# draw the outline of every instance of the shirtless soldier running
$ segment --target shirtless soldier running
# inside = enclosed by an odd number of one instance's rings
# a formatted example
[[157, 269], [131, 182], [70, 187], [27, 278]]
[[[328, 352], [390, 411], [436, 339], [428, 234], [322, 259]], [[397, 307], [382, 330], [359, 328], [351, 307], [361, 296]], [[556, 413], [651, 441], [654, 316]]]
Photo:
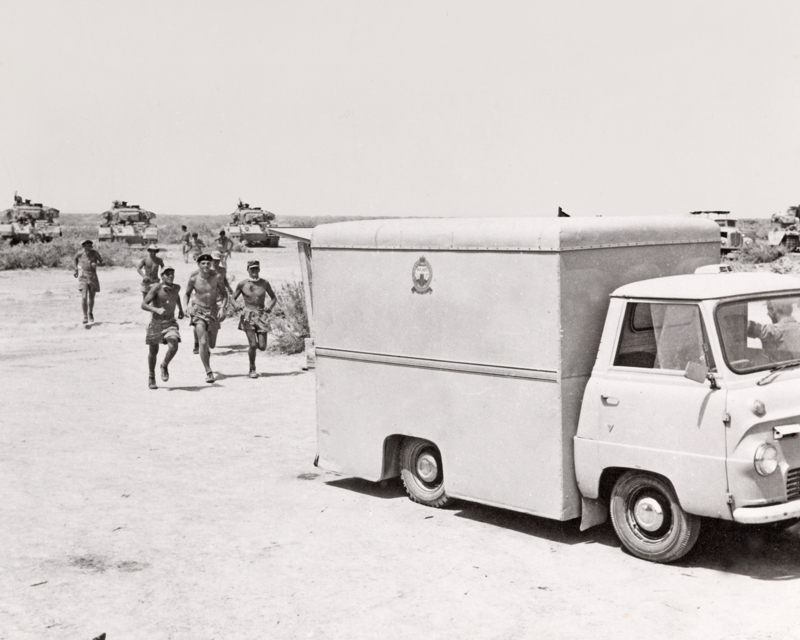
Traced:
[[148, 255], [141, 260], [136, 268], [139, 275], [143, 278], [141, 288], [143, 299], [147, 294], [152, 286], [158, 283], [159, 279], [159, 268], [164, 268], [164, 261], [156, 254], [161, 250], [156, 244], [152, 244], [147, 247]]
[[165, 267], [161, 274], [162, 282], [152, 285], [141, 304], [141, 309], [152, 312], [152, 319], [147, 328], [146, 343], [149, 347], [148, 363], [149, 371], [148, 385], [150, 389], [157, 389], [155, 377], [155, 367], [160, 344], [167, 344], [168, 348], [160, 368], [162, 380], [166, 382], [169, 378], [168, 366], [177, 352], [180, 340], [179, 327], [178, 323], [174, 316], [176, 305], [178, 309], [178, 319], [183, 319], [184, 314], [180, 299], [180, 286], [174, 283], [175, 270], [171, 267]]
[[[210, 366], [210, 348], [215, 348], [217, 335], [220, 325], [218, 318], [218, 306], [220, 302], [224, 302], [227, 296], [222, 277], [211, 269], [212, 259], [210, 254], [204, 253], [197, 257], [199, 271], [191, 275], [187, 284], [184, 298], [198, 344], [200, 356], [206, 372], [206, 382], [213, 383], [215, 379]], [[194, 293], [194, 300], [190, 303], [192, 293]]]
[[[239, 329], [245, 331], [249, 344], [248, 352], [250, 367], [249, 378], [259, 378], [255, 364], [256, 358], [256, 350], [265, 351], [267, 344], [268, 322], [269, 313], [277, 303], [277, 299], [269, 283], [260, 277], [260, 265], [258, 261], [249, 261], [247, 266], [249, 278], [238, 283], [234, 294], [234, 300], [240, 295], [244, 297], [245, 306], [240, 317]], [[271, 300], [269, 306], [265, 308], [265, 301], [268, 294]]]

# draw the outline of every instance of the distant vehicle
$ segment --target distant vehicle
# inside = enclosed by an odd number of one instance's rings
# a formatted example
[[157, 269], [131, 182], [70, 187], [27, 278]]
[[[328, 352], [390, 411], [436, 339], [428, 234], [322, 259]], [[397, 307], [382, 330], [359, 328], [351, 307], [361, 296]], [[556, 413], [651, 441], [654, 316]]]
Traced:
[[705, 217], [713, 220], [720, 226], [721, 253], [725, 254], [735, 250], [739, 250], [744, 246], [752, 243], [752, 239], [745, 237], [737, 228], [737, 220], [729, 218], [730, 211], [692, 211], [690, 215], [701, 217]]
[[771, 220], [771, 228], [768, 235], [768, 241], [770, 245], [785, 247], [788, 252], [796, 252], [800, 246], [800, 220], [798, 217], [798, 210], [800, 210], [800, 205], [796, 206], [790, 206], [784, 214], [777, 213], [772, 215]]
[[237, 210], [231, 214], [231, 222], [225, 229], [227, 236], [233, 240], [238, 240], [247, 246], [256, 246], [277, 247], [279, 242], [279, 236], [269, 231], [275, 218], [275, 214], [257, 207], [253, 207], [239, 200]]
[[114, 200], [112, 204], [112, 208], [101, 214], [102, 219], [99, 229], [99, 241], [118, 241], [133, 245], [144, 245], [157, 242], [158, 229], [153, 220], [157, 215], [152, 212], [148, 211], [137, 205], [130, 205], [125, 201]]
[[39, 241], [50, 242], [54, 237], [62, 237], [62, 231], [58, 221], [59, 217], [59, 210], [51, 207], [47, 207], [39, 203], [33, 203], [28, 199], [24, 200], [15, 193], [13, 207], [5, 210], [0, 215], [0, 238], [13, 244], [21, 242]]

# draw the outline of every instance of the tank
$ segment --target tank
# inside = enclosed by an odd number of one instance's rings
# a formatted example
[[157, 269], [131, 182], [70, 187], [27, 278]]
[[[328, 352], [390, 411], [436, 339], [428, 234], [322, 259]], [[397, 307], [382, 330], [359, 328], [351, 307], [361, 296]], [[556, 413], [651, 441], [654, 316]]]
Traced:
[[98, 236], [99, 240], [103, 242], [114, 241], [124, 242], [131, 245], [145, 245], [157, 242], [158, 228], [153, 221], [156, 215], [152, 212], [143, 209], [138, 205], [129, 204], [125, 201], [114, 200], [110, 209], [102, 213]]
[[33, 203], [28, 199], [24, 200], [15, 193], [13, 207], [5, 210], [0, 215], [0, 238], [13, 244], [24, 242], [38, 241], [49, 242], [55, 237], [62, 237], [62, 231], [59, 222], [59, 210], [51, 207], [47, 207], [39, 203]]
[[227, 236], [233, 240], [238, 240], [247, 246], [254, 246], [277, 247], [279, 242], [279, 236], [269, 230], [276, 215], [259, 207], [253, 207], [239, 200], [237, 210], [231, 214], [231, 222], [225, 229]]
[[784, 246], [788, 253], [797, 251], [800, 246], [800, 221], [798, 218], [798, 211], [800, 211], [800, 205], [797, 206], [790, 206], [784, 214], [779, 213], [773, 214], [771, 218], [771, 226], [768, 235], [768, 241], [771, 246]]
[[715, 221], [720, 228], [720, 250], [723, 255], [736, 250], [742, 249], [745, 244], [749, 244], [751, 240], [747, 238], [738, 230], [736, 220], [729, 217], [730, 211], [692, 211], [690, 215], [701, 217], [705, 217]]

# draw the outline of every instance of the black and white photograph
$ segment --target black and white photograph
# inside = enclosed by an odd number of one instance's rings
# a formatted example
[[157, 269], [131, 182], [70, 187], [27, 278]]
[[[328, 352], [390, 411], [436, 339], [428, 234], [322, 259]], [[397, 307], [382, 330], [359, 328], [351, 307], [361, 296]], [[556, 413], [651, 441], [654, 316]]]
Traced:
[[5, 0], [0, 6], [0, 447], [0, 640], [675, 640], [797, 640], [800, 636], [800, 459], [800, 4], [712, 0], [668, 3], [513, 0], [264, 0], [200, 1]]

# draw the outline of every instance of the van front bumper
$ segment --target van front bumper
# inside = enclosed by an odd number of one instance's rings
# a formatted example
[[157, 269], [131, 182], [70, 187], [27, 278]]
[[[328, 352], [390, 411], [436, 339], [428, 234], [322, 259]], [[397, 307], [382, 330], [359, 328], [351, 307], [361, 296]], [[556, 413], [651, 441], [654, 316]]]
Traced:
[[761, 507], [741, 507], [733, 510], [733, 518], [735, 522], [746, 524], [760, 524], [774, 522], [796, 518], [800, 518], [800, 500], [794, 500], [794, 501]]

